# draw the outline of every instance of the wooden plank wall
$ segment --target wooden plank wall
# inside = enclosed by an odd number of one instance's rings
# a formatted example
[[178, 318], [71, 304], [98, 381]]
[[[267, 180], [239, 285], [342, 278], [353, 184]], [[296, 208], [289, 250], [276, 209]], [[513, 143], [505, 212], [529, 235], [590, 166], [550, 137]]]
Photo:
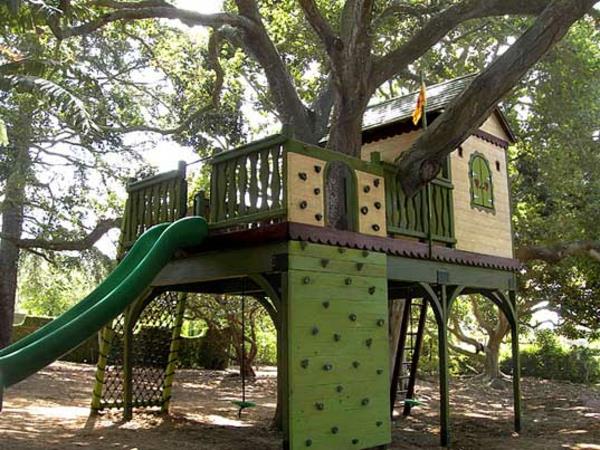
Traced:
[[[511, 220], [509, 203], [510, 199], [505, 153], [504, 149], [477, 137], [470, 137], [463, 145], [463, 157], [459, 156], [457, 150], [451, 154], [451, 174], [454, 187], [454, 218], [456, 245], [457, 249], [498, 256], [513, 257]], [[495, 205], [495, 212], [489, 212], [471, 207], [468, 167], [469, 157], [474, 150], [484, 154], [488, 160], [492, 171]], [[382, 161], [393, 162], [400, 153], [408, 149], [421, 132], [419, 130], [366, 144], [362, 147], [362, 160], [370, 160], [370, 154], [375, 151], [380, 152]], [[495, 114], [486, 120], [481, 129], [502, 139], [508, 139]], [[496, 170], [496, 161], [500, 162], [500, 170]]]
[[291, 449], [339, 450], [371, 448], [391, 442], [389, 406], [389, 358], [386, 254], [290, 241], [289, 246], [289, 270], [287, 274], [288, 368], [289, 373], [287, 381], [289, 443]]

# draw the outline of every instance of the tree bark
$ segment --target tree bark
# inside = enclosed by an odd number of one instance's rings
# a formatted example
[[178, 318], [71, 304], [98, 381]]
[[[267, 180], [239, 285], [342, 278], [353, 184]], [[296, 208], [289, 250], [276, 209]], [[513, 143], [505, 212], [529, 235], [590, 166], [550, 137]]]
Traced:
[[18, 272], [18, 266], [20, 250], [13, 240], [20, 239], [23, 229], [23, 218], [26, 182], [30, 168], [31, 162], [29, 154], [30, 116], [25, 110], [29, 108], [22, 108], [20, 121], [15, 128], [18, 132], [10, 132], [11, 144], [14, 145], [15, 159], [13, 170], [6, 182], [3, 202], [0, 206], [2, 222], [1, 234], [7, 238], [0, 239], [0, 349], [10, 344], [15, 307]]

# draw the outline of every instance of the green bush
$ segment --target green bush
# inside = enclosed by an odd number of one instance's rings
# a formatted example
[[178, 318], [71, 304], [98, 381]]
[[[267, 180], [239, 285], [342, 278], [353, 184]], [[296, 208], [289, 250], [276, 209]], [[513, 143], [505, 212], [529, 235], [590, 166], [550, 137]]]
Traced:
[[[529, 348], [521, 351], [521, 369], [522, 375], [549, 379], [564, 380], [579, 383], [600, 383], [600, 351], [581, 346], [574, 346], [566, 347], [561, 344], [552, 330], [543, 330], [536, 333], [535, 343]], [[501, 367], [504, 372], [512, 372], [512, 359], [507, 359], [501, 362]]]

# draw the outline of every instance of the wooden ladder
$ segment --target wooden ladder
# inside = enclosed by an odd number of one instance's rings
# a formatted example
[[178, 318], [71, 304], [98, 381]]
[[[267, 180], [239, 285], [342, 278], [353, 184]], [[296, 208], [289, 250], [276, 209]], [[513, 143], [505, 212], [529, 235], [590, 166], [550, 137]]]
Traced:
[[404, 402], [403, 415], [405, 416], [409, 415], [413, 405], [415, 384], [417, 369], [425, 328], [427, 313], [427, 301], [424, 299], [412, 298], [408, 298], [403, 309], [402, 318], [398, 340], [397, 353], [395, 359], [391, 382], [390, 397], [391, 413], [393, 414], [395, 404], [398, 397]]

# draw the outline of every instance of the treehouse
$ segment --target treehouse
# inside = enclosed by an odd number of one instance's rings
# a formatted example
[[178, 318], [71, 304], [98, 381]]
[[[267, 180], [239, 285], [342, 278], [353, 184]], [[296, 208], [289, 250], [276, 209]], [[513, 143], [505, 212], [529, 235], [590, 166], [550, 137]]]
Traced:
[[[458, 296], [477, 293], [494, 302], [507, 317], [512, 329], [515, 429], [520, 430], [519, 372], [514, 273], [520, 265], [513, 258], [506, 148], [515, 139], [498, 109], [448, 158], [439, 176], [413, 196], [406, 197], [392, 161], [422, 132], [409, 121], [417, 96], [412, 94], [375, 105], [365, 115], [361, 159], [276, 135], [212, 157], [210, 192], [195, 194], [193, 205], [188, 205], [185, 167], [130, 184], [120, 248], [125, 252], [143, 231], [152, 225], [194, 214], [209, 218], [209, 238], [200, 246], [182, 250], [155, 277], [147, 294], [105, 328], [93, 399], [93, 409], [120, 407], [130, 417], [132, 408], [156, 406], [168, 409], [186, 292], [221, 293], [256, 297], [269, 312], [278, 331], [278, 388], [284, 431], [284, 448], [361, 449], [389, 445], [394, 407], [402, 407], [406, 415], [417, 402], [415, 396], [416, 374], [428, 307], [432, 310], [438, 327], [441, 441], [446, 446], [450, 438], [447, 319]], [[428, 120], [432, 123], [454, 97], [464, 89], [470, 78], [465, 77], [428, 88]], [[344, 174], [344, 217], [333, 225], [328, 202], [328, 173], [334, 168]], [[161, 328], [164, 342], [151, 344], [161, 356], [151, 364], [137, 356], [140, 348], [149, 348], [144, 327]]]

